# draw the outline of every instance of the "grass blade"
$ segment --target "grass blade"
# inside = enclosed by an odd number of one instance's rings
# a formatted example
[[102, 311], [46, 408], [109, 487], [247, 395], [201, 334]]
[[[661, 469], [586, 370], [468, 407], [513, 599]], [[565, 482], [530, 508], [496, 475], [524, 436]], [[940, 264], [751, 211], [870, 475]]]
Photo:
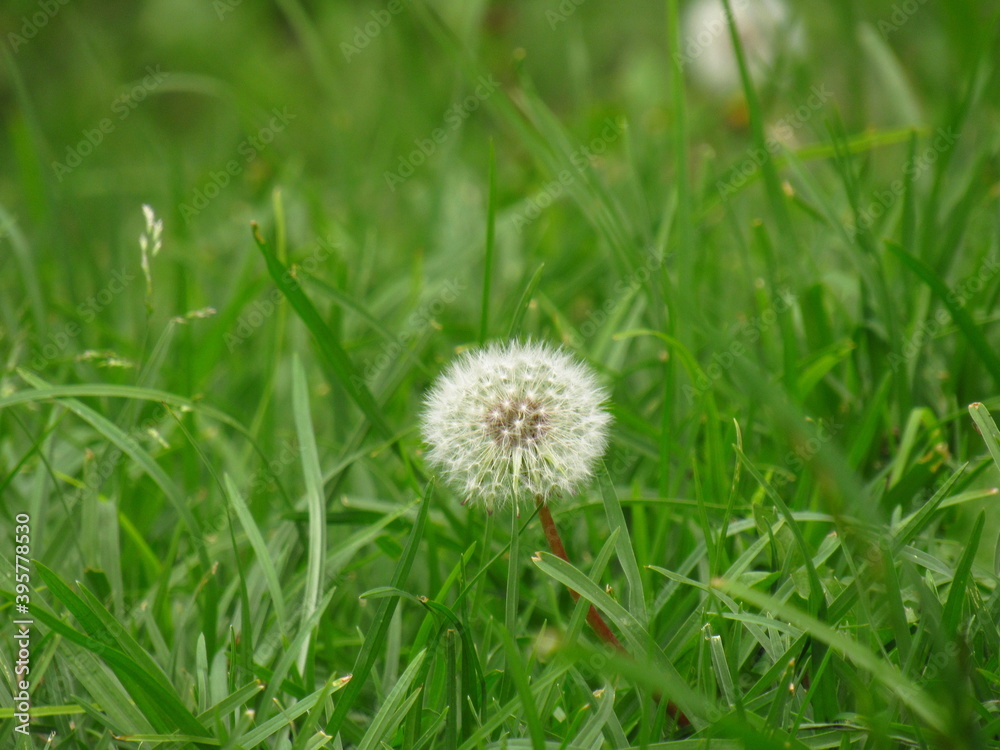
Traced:
[[[385, 699], [379, 710], [373, 718], [369, 727], [358, 746], [358, 750], [376, 750], [379, 744], [386, 736], [394, 731], [409, 707], [407, 700], [407, 693], [416, 676], [419, 672], [427, 655], [426, 650], [422, 650], [413, 659]], [[420, 692], [416, 692], [408, 696], [409, 701], [416, 699]]]
[[542, 272], [545, 264], [541, 263], [532, 276], [515, 306], [507, 334], [508, 339], [515, 338], [519, 333], [524, 316], [527, 311], [535, 289], [540, 281]]
[[[325, 729], [326, 733], [335, 736], [339, 733], [342, 724], [358, 697], [379, 654], [379, 649], [388, 629], [398, 601], [396, 597], [389, 597], [382, 600], [354, 666], [353, 678], [345, 693], [337, 703], [335, 710]], [[433, 481], [427, 487], [409, 537], [389, 585], [394, 588], [400, 588], [407, 577], [412, 566], [425, 528], [429, 508], [433, 495]]]
[[[326, 551], [326, 511], [322, 475], [309, 408], [308, 385], [305, 373], [299, 358], [295, 356], [292, 363], [292, 390], [293, 412], [303, 471], [309, 520], [308, 531], [308, 548], [306, 578], [303, 606], [303, 617], [307, 620], [311, 618], [319, 600], [321, 583], [324, 579], [324, 563]], [[309, 646], [307, 639], [299, 659], [299, 672], [303, 673]]]
[[686, 716], [693, 720], [703, 715], [704, 705], [695, 706], [700, 700], [697, 693], [682, 677], [657, 647], [649, 634], [637, 619], [589, 578], [571, 564], [548, 552], [537, 552], [532, 560], [538, 568], [572, 590], [599, 609], [618, 627], [631, 647], [634, 658], [641, 659], [653, 658], [658, 669], [662, 670], [674, 688], [669, 694]]
[[712, 585], [734, 597], [743, 600], [774, 617], [779, 617], [807, 632], [814, 638], [826, 644], [856, 666], [865, 670], [876, 680], [886, 686], [908, 706], [931, 728], [943, 736], [947, 734], [947, 727], [942, 720], [941, 712], [933, 700], [920, 686], [909, 679], [895, 665], [880, 658], [844, 633], [787, 603], [753, 589], [737, 581], [726, 579], [717, 579]]
[[256, 555], [274, 605], [275, 613], [282, 631], [287, 629], [287, 615], [284, 595], [272, 557], [258, 526], [241, 493], [229, 475], [225, 473], [223, 481], [226, 494], [239, 520]]
[[996, 385], [1000, 386], [1000, 359], [995, 348], [987, 342], [986, 338], [969, 313], [932, 268], [898, 244], [890, 240], [886, 240], [886, 245], [906, 267], [925, 283], [946, 308], [975, 353], [990, 373]]
[[947, 637], [954, 638], [958, 631], [963, 604], [965, 600], [967, 591], [970, 586], [975, 586], [975, 582], [970, 579], [970, 575], [975, 556], [978, 549], [986, 519], [986, 514], [985, 510], [979, 514], [954, 574], [942, 617], [942, 623]]
[[506, 655], [505, 661], [507, 668], [521, 701], [522, 715], [524, 721], [527, 725], [533, 750], [546, 750], [544, 729], [539, 718], [527, 673], [518, 648], [513, 638], [506, 628], [497, 624], [503, 642]]
[[254, 222], [252, 226], [254, 239], [265, 260], [268, 272], [314, 338], [323, 361], [329, 367], [336, 379], [359, 408], [384, 437], [391, 437], [393, 433], [380, 408], [363, 380], [358, 374], [350, 359], [339, 343], [336, 336], [327, 326], [312, 303], [302, 290], [292, 271], [286, 268], [273, 253]]

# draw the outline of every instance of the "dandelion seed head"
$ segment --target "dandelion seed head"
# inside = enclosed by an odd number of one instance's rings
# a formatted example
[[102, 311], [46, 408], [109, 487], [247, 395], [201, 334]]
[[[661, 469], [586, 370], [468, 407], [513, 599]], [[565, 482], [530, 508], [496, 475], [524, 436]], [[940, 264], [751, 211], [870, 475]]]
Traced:
[[563, 351], [540, 342], [494, 344], [459, 356], [428, 392], [422, 422], [423, 437], [430, 448], [427, 459], [470, 504], [482, 505], [490, 512], [511, 502], [538, 497], [549, 500], [558, 495], [571, 494], [592, 475], [594, 463], [605, 451], [610, 415], [601, 407], [607, 396], [588, 367]]

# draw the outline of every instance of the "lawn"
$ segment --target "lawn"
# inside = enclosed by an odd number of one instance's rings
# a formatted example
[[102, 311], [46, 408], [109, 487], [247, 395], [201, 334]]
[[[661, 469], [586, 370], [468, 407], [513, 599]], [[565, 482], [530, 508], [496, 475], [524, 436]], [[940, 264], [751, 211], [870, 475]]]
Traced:
[[[1000, 250], [1000, 6], [996, 2], [697, 0], [616, 4], [594, 0], [317, 2], [8, 0], [0, 15], [0, 748], [141, 748], [423, 749], [1000, 748], [1000, 428]], [[467, 424], [449, 378], [477, 361], [480, 388], [527, 380]]]

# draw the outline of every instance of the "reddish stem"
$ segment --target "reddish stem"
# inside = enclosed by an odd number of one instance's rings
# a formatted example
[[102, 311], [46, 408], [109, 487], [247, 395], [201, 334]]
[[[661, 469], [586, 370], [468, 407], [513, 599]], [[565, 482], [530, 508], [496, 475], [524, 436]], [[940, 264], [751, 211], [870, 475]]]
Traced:
[[[553, 554], [567, 562], [569, 561], [565, 548], [548, 506], [540, 496], [535, 500], [539, 510], [539, 516], [549, 546]], [[593, 604], [589, 604], [587, 622], [598, 636], [602, 640], [623, 653], [627, 652]], [[690, 722], [673, 701], [668, 701], [667, 708], [668, 714], [676, 720], [680, 726], [688, 726]], [[579, 601], [580, 594], [571, 588], [567, 587], [574, 601]], [[660, 696], [656, 695], [656, 701], [660, 702]]]
[[[565, 561], [569, 562], [565, 549], [551, 513], [546, 503], [540, 498], [536, 500], [539, 510], [539, 515], [548, 544], [553, 553]], [[587, 622], [598, 636], [604, 641], [620, 651], [625, 652], [624, 648], [593, 604], [590, 604], [587, 615]], [[569, 587], [569, 592], [575, 602], [579, 600], [580, 594]]]

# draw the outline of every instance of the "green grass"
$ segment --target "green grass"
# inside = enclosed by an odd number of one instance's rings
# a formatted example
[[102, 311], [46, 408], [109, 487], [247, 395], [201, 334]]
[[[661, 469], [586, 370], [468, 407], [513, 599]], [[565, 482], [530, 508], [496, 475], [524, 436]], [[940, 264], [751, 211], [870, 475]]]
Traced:
[[[0, 9], [0, 519], [0, 747], [453, 748], [1000, 748], [1000, 429], [1000, 210], [1000, 10], [988, 2], [796, 4], [808, 43], [755, 79], [748, 49], [739, 86], [720, 98], [699, 87], [684, 59], [687, 0], [647, 3], [374, 2], [47, 4], [16, 0]], [[425, 463], [418, 425], [423, 393], [457, 351], [510, 336], [558, 342], [594, 367], [611, 394], [612, 444], [589, 488], [552, 506], [571, 562], [550, 555], [535, 515], [485, 514], [436, 480]], [[17, 595], [30, 597], [30, 735], [18, 734], [15, 627]], [[163, 249], [151, 262], [152, 294], [139, 265], [144, 202], [164, 221]], [[584, 622], [592, 602], [628, 651], [606, 649]], [[16, 554], [31, 558], [29, 593], [17, 589]]]

